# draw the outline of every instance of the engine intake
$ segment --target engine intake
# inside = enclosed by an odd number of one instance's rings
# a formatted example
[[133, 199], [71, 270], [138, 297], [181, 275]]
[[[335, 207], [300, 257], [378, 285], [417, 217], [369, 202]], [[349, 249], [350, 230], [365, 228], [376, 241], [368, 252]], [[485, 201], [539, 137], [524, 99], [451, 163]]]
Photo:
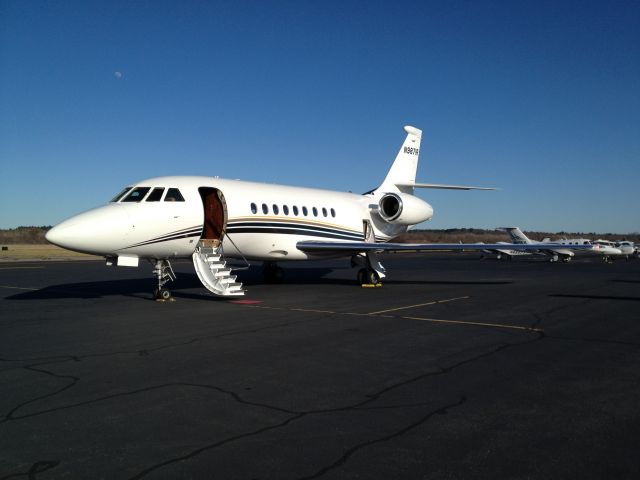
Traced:
[[408, 225], [416, 224], [430, 219], [433, 214], [433, 209], [428, 203], [412, 195], [400, 193], [385, 193], [379, 201], [379, 215], [387, 222], [395, 224]]

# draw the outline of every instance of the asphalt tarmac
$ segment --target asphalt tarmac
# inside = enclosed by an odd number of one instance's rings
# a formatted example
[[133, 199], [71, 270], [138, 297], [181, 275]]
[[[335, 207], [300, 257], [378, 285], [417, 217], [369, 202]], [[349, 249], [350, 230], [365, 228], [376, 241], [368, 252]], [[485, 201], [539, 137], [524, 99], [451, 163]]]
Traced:
[[344, 262], [285, 264], [286, 283], [263, 285], [258, 268], [239, 273], [248, 290], [246, 297], [230, 301], [212, 297], [201, 287], [190, 263], [176, 263], [175, 302], [161, 303], [152, 300], [154, 284], [150, 264], [135, 268], [106, 267], [101, 261], [0, 263], [0, 478], [140, 479], [212, 478], [229, 479], [459, 479], [640, 478], [640, 260], [604, 264], [595, 257], [584, 257], [567, 264], [551, 264], [541, 259], [520, 258], [513, 261], [478, 260], [477, 255], [385, 256], [389, 277], [382, 288], [363, 288], [354, 284], [355, 272]]

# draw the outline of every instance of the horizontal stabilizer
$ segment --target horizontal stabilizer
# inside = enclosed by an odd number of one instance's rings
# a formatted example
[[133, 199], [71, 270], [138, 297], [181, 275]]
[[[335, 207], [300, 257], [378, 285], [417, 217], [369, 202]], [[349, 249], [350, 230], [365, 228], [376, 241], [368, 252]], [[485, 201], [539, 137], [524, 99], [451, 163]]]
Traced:
[[497, 190], [497, 188], [491, 187], [464, 186], [452, 185], [436, 184], [426, 183], [395, 183], [396, 186], [401, 187], [425, 188], [438, 189], [464, 190]]

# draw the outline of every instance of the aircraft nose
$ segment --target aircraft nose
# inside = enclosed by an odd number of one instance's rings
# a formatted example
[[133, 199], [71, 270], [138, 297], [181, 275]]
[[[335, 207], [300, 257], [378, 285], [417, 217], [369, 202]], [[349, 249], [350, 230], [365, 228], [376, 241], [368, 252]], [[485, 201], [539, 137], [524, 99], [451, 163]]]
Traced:
[[120, 248], [126, 234], [128, 223], [126, 213], [117, 205], [106, 205], [80, 214], [65, 220], [48, 231], [45, 236], [47, 241], [63, 248], [84, 253], [103, 255], [107, 255]]

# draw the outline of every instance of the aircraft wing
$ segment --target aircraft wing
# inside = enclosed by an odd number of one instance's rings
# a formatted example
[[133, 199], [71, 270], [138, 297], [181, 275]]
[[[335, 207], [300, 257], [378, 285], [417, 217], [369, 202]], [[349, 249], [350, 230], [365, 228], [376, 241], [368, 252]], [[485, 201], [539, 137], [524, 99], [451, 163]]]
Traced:
[[[526, 244], [504, 243], [489, 244], [485, 243], [441, 243], [425, 244], [391, 243], [351, 242], [313, 241], [302, 241], [297, 243], [297, 249], [307, 252], [355, 254], [365, 252], [393, 252], [442, 251], [462, 251], [495, 250], [538, 251], [548, 250], [553, 251], [566, 246], [552, 243], [544, 244]], [[570, 249], [591, 249], [591, 245], [575, 245]]]

